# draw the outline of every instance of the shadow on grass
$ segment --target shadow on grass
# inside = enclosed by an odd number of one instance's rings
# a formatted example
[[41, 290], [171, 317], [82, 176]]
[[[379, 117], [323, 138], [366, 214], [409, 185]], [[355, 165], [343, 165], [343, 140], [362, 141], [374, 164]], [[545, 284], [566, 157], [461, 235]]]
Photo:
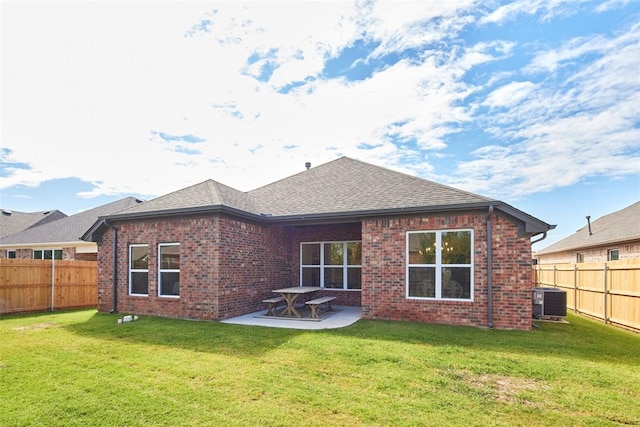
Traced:
[[640, 366], [640, 334], [624, 330], [573, 314], [568, 315], [569, 324], [535, 322], [537, 327], [530, 331], [496, 330], [468, 327], [386, 321], [360, 321], [351, 327], [332, 331], [331, 333], [353, 338], [396, 341], [449, 348], [455, 347], [467, 349], [488, 351], [498, 354], [509, 354], [542, 357], [551, 356], [570, 359], [579, 359], [628, 365], [632, 367]]
[[127, 323], [117, 324], [117, 318], [123, 314], [111, 314], [97, 312], [85, 322], [70, 324], [64, 328], [77, 335], [99, 339], [136, 344], [148, 344], [186, 349], [192, 351], [231, 355], [239, 357], [251, 357], [268, 352], [282, 345], [304, 331], [283, 329], [248, 327], [240, 325], [230, 325], [217, 322], [183, 320], [149, 316], [141, 316], [139, 320]]
[[569, 324], [538, 323], [538, 327], [531, 331], [512, 331], [484, 329], [480, 328], [362, 319], [350, 327], [314, 331], [227, 324], [216, 322], [194, 321], [145, 316], [131, 323], [117, 324], [117, 314], [95, 313], [87, 321], [69, 324], [64, 327], [77, 335], [121, 342], [140, 343], [171, 347], [177, 347], [194, 351], [249, 357], [266, 353], [287, 343], [298, 336], [316, 334], [318, 338], [328, 335], [335, 338], [398, 342], [439, 347], [445, 352], [454, 348], [484, 351], [504, 355], [541, 357], [552, 356], [556, 358], [579, 359], [628, 365], [634, 369], [640, 366], [640, 334], [623, 330], [572, 314], [568, 316]]

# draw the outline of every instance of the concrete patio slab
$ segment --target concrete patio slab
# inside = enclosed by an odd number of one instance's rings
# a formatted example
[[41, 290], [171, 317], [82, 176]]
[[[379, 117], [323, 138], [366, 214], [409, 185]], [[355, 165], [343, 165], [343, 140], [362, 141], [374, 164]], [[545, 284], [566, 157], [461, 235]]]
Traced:
[[301, 318], [292, 318], [270, 317], [265, 316], [266, 310], [232, 318], [221, 321], [221, 323], [244, 325], [283, 328], [312, 330], [342, 328], [353, 324], [361, 318], [361, 308], [349, 306], [334, 306], [335, 312], [323, 318], [319, 321], [311, 319]]

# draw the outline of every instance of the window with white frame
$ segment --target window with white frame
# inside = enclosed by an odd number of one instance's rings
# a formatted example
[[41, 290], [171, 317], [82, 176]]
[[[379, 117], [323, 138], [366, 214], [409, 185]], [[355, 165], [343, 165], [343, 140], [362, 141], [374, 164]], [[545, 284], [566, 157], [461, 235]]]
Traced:
[[14, 250], [8, 250], [7, 253], [7, 258], [11, 259], [15, 259], [16, 257], [16, 251]]
[[337, 242], [323, 242], [301, 243], [301, 286], [316, 286], [333, 289], [361, 290], [361, 268], [362, 246], [360, 241], [341, 241]]
[[148, 295], [148, 257], [149, 253], [147, 244], [133, 244], [129, 246], [129, 295]]
[[577, 253], [576, 256], [576, 261], [577, 263], [581, 263], [585, 262], [585, 254], [583, 253]]
[[620, 259], [619, 249], [609, 249], [607, 252], [607, 260], [610, 261], [615, 261]]
[[179, 297], [180, 293], [179, 283], [180, 281], [180, 247], [179, 243], [163, 243], [158, 245], [158, 296]]
[[62, 260], [63, 253], [62, 249], [47, 249], [43, 250], [33, 250], [33, 259], [37, 259], [52, 260], [50, 259], [58, 260]]
[[407, 253], [406, 290], [408, 298], [421, 298], [455, 300], [473, 300], [473, 230], [439, 230], [437, 231], [413, 231], [407, 232]]

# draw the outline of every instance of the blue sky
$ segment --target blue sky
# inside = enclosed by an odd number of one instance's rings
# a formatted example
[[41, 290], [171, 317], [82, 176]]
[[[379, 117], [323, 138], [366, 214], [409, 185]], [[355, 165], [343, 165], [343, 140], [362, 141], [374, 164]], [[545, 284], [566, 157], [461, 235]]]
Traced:
[[595, 219], [640, 199], [640, 1], [597, 1], [529, 0], [507, 2], [461, 1], [250, 2], [60, 2], [2, 1], [1, 6], [2, 128], [0, 146], [0, 207], [20, 211], [59, 209], [70, 215], [129, 195], [147, 199], [211, 178], [241, 190], [250, 190], [301, 171], [308, 160], [315, 166], [344, 155], [505, 201], [557, 227], [535, 250], [562, 239], [584, 225], [586, 214]]

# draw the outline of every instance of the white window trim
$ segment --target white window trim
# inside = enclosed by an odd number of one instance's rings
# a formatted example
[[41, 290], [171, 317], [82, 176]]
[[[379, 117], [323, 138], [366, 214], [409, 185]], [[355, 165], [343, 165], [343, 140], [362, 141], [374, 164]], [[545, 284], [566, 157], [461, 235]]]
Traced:
[[[62, 248], [37, 248], [32, 250], [32, 259], [47, 260], [44, 256], [45, 251], [52, 251], [52, 260], [56, 260], [55, 257], [55, 251], [60, 251], [61, 256], [60, 260], [63, 260], [64, 256], [64, 252]], [[43, 256], [42, 258], [35, 258], [35, 252], [37, 251], [41, 251]]]
[[149, 256], [149, 244], [130, 244], [129, 247], [129, 295], [134, 296], [142, 296], [149, 297], [148, 290], [146, 294], [134, 293], [132, 291], [132, 273], [145, 273], [143, 272], [149, 273], [149, 268], [145, 269], [132, 269], [132, 248], [137, 247], [147, 247], [147, 256]]
[[612, 248], [607, 250], [607, 261], [616, 261], [611, 259], [611, 253], [615, 251], [618, 253], [618, 260], [620, 260], [620, 252], [619, 248]]
[[[17, 252], [18, 251], [9, 249], [8, 251], [7, 249], [7, 259], [15, 259], [16, 257], [17, 259]], [[12, 258], [10, 256], [11, 253], [15, 254], [14, 255], [14, 257]]]
[[[475, 267], [474, 260], [474, 252], [475, 238], [473, 229], [446, 229], [442, 230], [417, 230], [407, 231], [405, 236], [406, 244], [406, 249], [405, 258], [406, 262], [405, 275], [405, 294], [407, 299], [441, 301], [472, 302], [474, 299], [474, 271]], [[470, 264], [442, 264], [441, 254], [441, 250], [436, 250], [436, 260], [435, 264], [409, 264], [409, 234], [432, 233], [436, 233], [436, 248], [441, 248], [442, 244], [442, 234], [449, 232], [467, 231], [471, 233]], [[442, 267], [461, 267], [470, 268], [470, 298], [442, 298]], [[435, 268], [435, 297], [422, 297], [409, 295], [409, 271], [410, 267], [431, 267]]]
[[[356, 291], [360, 293], [361, 289], [348, 289], [348, 268], [358, 268], [362, 269], [362, 264], [348, 264], [348, 243], [360, 243], [362, 246], [362, 240], [348, 240], [346, 241], [323, 241], [301, 242], [300, 245], [300, 268], [299, 277], [300, 286], [302, 286], [303, 268], [320, 268], [320, 287], [325, 289], [324, 280], [325, 268], [343, 268], [343, 288], [326, 288], [327, 290], [338, 291]], [[342, 244], [344, 249], [343, 264], [341, 265], [324, 265], [324, 244]], [[311, 244], [320, 244], [320, 265], [306, 264], [302, 264], [302, 246]]]
[[158, 257], [158, 268], [157, 287], [157, 291], [158, 297], [162, 298], [166, 298], [179, 299], [181, 295], [165, 295], [161, 294], [161, 273], [180, 273], [180, 269], [162, 269], [161, 264], [161, 247], [176, 246], [180, 246], [180, 243], [159, 243], [158, 246], [157, 259]]

